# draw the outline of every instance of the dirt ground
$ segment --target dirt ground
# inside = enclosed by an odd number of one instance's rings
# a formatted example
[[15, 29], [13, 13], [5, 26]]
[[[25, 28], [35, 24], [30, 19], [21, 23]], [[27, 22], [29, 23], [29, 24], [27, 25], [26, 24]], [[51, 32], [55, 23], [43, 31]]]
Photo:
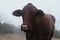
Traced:
[[[0, 40], [26, 40], [25, 37], [25, 35], [23, 34], [18, 35], [20, 34], [0, 34]], [[52, 38], [52, 40], [60, 40], [60, 39]], [[24, 35], [24, 36], [23, 37], [23, 35]]]

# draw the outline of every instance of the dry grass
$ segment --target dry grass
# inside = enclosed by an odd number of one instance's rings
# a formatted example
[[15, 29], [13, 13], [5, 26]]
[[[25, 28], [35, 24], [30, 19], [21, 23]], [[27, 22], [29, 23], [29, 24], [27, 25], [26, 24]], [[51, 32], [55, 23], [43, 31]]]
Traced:
[[19, 35], [20, 34], [0, 34], [0, 40], [25, 40], [25, 34], [23, 37], [23, 34]]
[[[25, 35], [23, 34], [18, 35], [20, 34], [0, 34], [0, 40], [26, 40], [25, 37]], [[60, 40], [60, 39], [52, 38], [52, 40]]]

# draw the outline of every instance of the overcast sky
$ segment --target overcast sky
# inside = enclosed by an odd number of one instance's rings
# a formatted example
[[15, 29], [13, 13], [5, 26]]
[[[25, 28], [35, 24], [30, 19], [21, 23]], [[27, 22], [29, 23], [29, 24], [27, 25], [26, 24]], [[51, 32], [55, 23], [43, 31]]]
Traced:
[[8, 22], [14, 25], [18, 26], [22, 24], [22, 18], [20, 17], [16, 17], [12, 15], [12, 12], [17, 9], [22, 9], [26, 4], [31, 3], [37, 7], [38, 9], [42, 9], [45, 13], [48, 13], [54, 15], [56, 18], [56, 29], [59, 30], [60, 28], [60, 18], [59, 20], [60, 12], [60, 0], [0, 0], [0, 15], [2, 15], [2, 17], [0, 19], [3, 18], [5, 19], [2, 19], [2, 23], [4, 20], [4, 22]]

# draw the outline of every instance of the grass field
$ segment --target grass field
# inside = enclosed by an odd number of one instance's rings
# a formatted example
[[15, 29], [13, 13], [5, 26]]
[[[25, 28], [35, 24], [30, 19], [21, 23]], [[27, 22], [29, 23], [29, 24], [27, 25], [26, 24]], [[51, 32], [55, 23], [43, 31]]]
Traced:
[[54, 40], [60, 40], [60, 39], [54, 38], [51, 39]]
[[[18, 35], [20, 34], [0, 34], [0, 40], [26, 40], [25, 37], [25, 35], [23, 34]], [[52, 40], [60, 40], [60, 39], [52, 38]], [[23, 37], [23, 35], [24, 35], [24, 36]]]

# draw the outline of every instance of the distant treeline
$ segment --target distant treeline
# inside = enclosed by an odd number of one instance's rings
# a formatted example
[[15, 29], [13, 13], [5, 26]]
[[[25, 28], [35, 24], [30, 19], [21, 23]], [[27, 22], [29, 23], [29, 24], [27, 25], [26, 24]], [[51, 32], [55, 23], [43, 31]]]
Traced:
[[9, 24], [3, 23], [5, 24], [0, 23], [0, 35], [1, 33], [4, 34], [6, 33], [7, 34], [19, 33], [20, 33], [20, 28], [16, 28], [15, 26]]
[[[23, 33], [24, 35], [24, 32], [21, 32], [20, 28], [21, 27], [17, 28], [13, 25], [8, 24], [4, 23], [2, 23], [4, 24], [0, 23], [0, 34], [18, 34]], [[54, 35], [55, 38], [60, 38], [60, 30], [55, 30]]]
[[55, 30], [54, 35], [55, 38], [60, 38], [60, 30]]

